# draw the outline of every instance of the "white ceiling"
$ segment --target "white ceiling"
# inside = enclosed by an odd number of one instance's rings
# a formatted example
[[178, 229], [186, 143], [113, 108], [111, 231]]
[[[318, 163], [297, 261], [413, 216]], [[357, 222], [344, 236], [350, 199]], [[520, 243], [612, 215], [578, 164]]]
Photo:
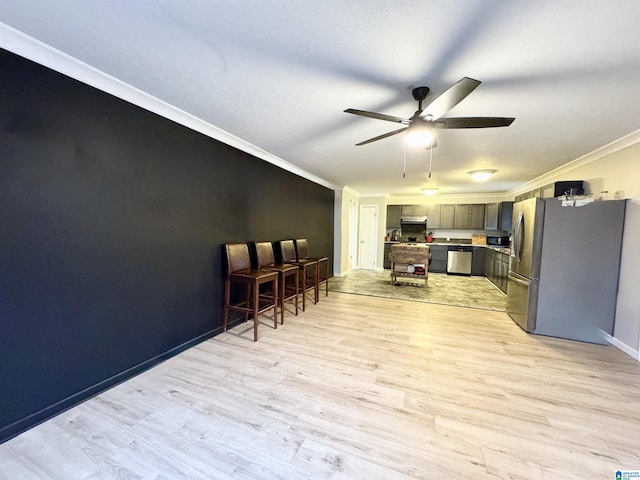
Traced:
[[[447, 194], [505, 192], [634, 131], [640, 127], [640, 0], [181, 0], [71, 0], [44, 2], [40, 0], [6, 0], [0, 4], [1, 36], [13, 29], [219, 128], [338, 187], [346, 185], [362, 194], [412, 195], [428, 184]], [[408, 117], [417, 109], [410, 88], [424, 84], [432, 89], [427, 101], [466, 75], [483, 83], [446, 116], [514, 116], [516, 122], [505, 128], [438, 131], [438, 146], [433, 152], [433, 177], [427, 182], [428, 153], [423, 149], [407, 150], [406, 179], [402, 177], [404, 148], [401, 134], [357, 148], [357, 142], [401, 127], [397, 124], [346, 114], [343, 109], [354, 108]], [[498, 171], [491, 183], [475, 184], [465, 172], [479, 168], [492, 168]]]

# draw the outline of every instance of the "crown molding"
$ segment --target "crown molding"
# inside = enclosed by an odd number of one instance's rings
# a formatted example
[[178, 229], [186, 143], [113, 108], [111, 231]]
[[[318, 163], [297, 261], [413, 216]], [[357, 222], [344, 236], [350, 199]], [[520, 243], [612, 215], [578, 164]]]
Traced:
[[342, 190], [344, 193], [348, 193], [354, 196], [359, 197], [360, 195], [360, 193], [347, 185], [342, 186]]
[[551, 183], [560, 176], [616, 153], [640, 142], [640, 128], [626, 135], [592, 151], [574, 160], [568, 162], [546, 173], [507, 192], [511, 197]]
[[333, 190], [338, 188], [331, 183], [304, 170], [191, 114], [128, 84], [112, 76], [13, 28], [0, 22], [0, 47], [105, 92], [127, 101], [142, 108], [224, 143], [279, 167], [296, 175]]

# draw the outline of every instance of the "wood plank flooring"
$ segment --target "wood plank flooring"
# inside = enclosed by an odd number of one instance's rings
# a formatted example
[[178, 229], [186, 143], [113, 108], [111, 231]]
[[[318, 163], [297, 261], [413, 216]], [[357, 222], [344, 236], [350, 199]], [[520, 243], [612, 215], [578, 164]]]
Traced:
[[616, 470], [640, 470], [640, 364], [615, 348], [527, 335], [505, 313], [333, 292], [298, 316], [288, 315], [276, 331], [266, 316], [260, 324], [260, 342], [253, 343], [251, 321], [217, 336], [1, 445], [0, 450], [0, 479], [150, 479], [434, 479], [614, 479]]

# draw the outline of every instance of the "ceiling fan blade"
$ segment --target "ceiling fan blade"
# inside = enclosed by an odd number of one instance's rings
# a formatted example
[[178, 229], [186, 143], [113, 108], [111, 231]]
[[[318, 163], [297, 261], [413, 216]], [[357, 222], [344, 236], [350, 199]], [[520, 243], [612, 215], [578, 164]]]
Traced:
[[516, 119], [511, 117], [462, 117], [458, 118], [453, 117], [449, 118], [442, 118], [431, 122], [435, 128], [446, 129], [478, 128], [501, 127], [509, 126]]
[[356, 144], [356, 146], [360, 146], [379, 140], [395, 135], [407, 130], [408, 128], [409, 127], [405, 127], [400, 129], [369, 139]]
[[420, 117], [424, 117], [428, 116], [435, 120], [438, 119], [454, 107], [473, 91], [482, 82], [468, 77], [464, 77], [454, 84], [436, 98], [420, 113]]
[[399, 117], [383, 114], [372, 112], [355, 109], [345, 109], [344, 112], [366, 117], [388, 121], [398, 123], [409, 124], [411, 120]]

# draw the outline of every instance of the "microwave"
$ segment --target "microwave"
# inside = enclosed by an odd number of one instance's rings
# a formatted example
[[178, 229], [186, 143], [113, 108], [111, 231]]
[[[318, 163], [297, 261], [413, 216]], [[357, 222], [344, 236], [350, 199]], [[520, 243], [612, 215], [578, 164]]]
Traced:
[[487, 245], [498, 246], [509, 246], [510, 242], [510, 237], [508, 236], [487, 236]]

